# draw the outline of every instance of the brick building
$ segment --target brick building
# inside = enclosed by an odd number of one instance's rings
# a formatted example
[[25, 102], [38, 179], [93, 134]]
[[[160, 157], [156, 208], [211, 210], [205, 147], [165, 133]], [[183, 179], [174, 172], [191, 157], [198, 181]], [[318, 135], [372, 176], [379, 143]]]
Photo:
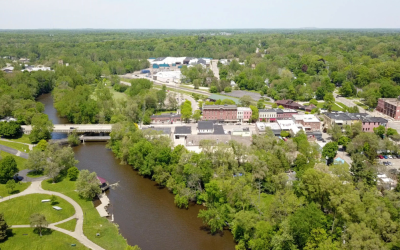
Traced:
[[293, 115], [292, 118], [295, 123], [303, 125], [305, 131], [320, 131], [321, 129], [321, 123], [319, 119], [313, 115], [309, 114], [304, 114], [306, 115]]
[[237, 110], [237, 120], [240, 122], [248, 122], [251, 118], [252, 114], [252, 110], [250, 108], [246, 107], [238, 107]]
[[238, 109], [236, 105], [204, 105], [202, 109], [203, 113], [203, 120], [214, 120], [226, 122], [236, 122], [237, 120], [237, 111]]
[[286, 100], [279, 100], [275, 102], [278, 106], [281, 105], [285, 108], [292, 109], [300, 109], [301, 106], [303, 106], [299, 104], [290, 99]]
[[395, 119], [396, 120], [400, 120], [400, 102], [399, 98], [379, 98], [378, 100], [378, 104], [376, 108], [376, 110]]
[[357, 122], [361, 122], [362, 124], [362, 130], [365, 132], [373, 132], [373, 128], [375, 128], [381, 125], [382, 125], [386, 128], [387, 128], [388, 120], [385, 119], [380, 117], [372, 117], [370, 116], [366, 113], [350, 113], [336, 112], [334, 113], [326, 113], [325, 112], [324, 117], [326, 128], [330, 128], [331, 127], [335, 124], [342, 127], [347, 125], [351, 125]]
[[296, 110], [292, 109], [284, 109], [277, 112], [277, 119], [280, 120], [284, 120], [291, 119], [293, 115], [297, 115], [299, 113]]
[[385, 119], [380, 117], [366, 117], [362, 119], [362, 130], [365, 132], [373, 132], [373, 129], [380, 126], [381, 125], [387, 128], [388, 120]]
[[277, 112], [281, 112], [283, 110], [275, 108], [277, 109], [259, 109], [259, 121], [262, 122], [276, 122], [277, 116]]

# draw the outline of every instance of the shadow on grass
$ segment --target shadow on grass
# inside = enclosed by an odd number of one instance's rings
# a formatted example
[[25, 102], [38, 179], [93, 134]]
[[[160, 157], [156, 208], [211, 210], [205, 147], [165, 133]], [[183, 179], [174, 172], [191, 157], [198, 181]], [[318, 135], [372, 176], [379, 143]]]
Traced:
[[[41, 233], [43, 237], [44, 236], [47, 235], [51, 235], [53, 231], [52, 229], [47, 228], [43, 228]], [[35, 234], [40, 235], [40, 233], [39, 229], [35, 228], [33, 231]]]
[[13, 190], [13, 191], [9, 193], [11, 195], [20, 193], [20, 190]]
[[44, 175], [43, 171], [31, 171], [27, 173], [27, 176], [33, 178], [35, 178], [40, 177]]
[[53, 202], [51, 202], [51, 205], [58, 205], [60, 203], [57, 201]]

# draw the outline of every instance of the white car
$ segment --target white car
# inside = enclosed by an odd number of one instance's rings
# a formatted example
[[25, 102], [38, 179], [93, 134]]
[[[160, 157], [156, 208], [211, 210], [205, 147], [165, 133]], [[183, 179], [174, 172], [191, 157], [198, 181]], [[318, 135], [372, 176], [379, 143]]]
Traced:
[[390, 159], [392, 159], [394, 158], [390, 155], [388, 155], [389, 160]]

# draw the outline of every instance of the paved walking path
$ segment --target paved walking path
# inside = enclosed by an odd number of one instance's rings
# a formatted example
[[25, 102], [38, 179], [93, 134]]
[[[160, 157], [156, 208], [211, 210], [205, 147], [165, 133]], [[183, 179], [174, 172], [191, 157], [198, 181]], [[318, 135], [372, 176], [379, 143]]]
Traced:
[[[48, 177], [41, 177], [36, 179], [32, 183], [27, 189], [20, 193], [6, 197], [0, 201], [0, 203], [8, 200], [30, 194], [42, 194], [55, 195], [60, 197], [69, 202], [74, 207], [75, 211], [74, 215], [62, 221], [50, 224], [48, 227], [54, 230], [61, 232], [70, 236], [74, 238], [87, 247], [94, 250], [104, 250], [104, 249], [88, 239], [83, 232], [83, 224], [84, 214], [82, 209], [79, 204], [69, 197], [63, 194], [56, 192], [44, 190], [41, 186], [41, 182]], [[75, 230], [72, 232], [55, 226], [57, 225], [73, 219], [77, 219]], [[13, 225], [12, 228], [17, 228], [30, 227], [30, 225]]]
[[28, 154], [17, 150], [13, 148], [8, 147], [3, 145], [0, 145], [0, 151], [3, 151], [20, 157], [26, 159], [28, 159]]
[[1, 138], [0, 139], [1, 141], [5, 141], [10, 142], [17, 143], [21, 144], [26, 145], [29, 147], [29, 150], [34, 150], [32, 149], [36, 146], [34, 144], [30, 144], [21, 142], [14, 141]]

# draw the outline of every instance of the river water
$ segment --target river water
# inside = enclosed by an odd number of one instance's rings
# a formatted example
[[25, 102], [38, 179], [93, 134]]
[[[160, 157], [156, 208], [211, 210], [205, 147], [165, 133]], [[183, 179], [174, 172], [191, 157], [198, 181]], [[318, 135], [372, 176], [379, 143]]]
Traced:
[[[174, 204], [174, 197], [166, 188], [160, 189], [155, 182], [142, 177], [128, 165], [121, 165], [110, 150], [106, 149], [105, 143], [89, 142], [74, 148], [75, 156], [79, 162], [77, 166], [80, 169], [86, 169], [97, 172], [98, 176], [105, 178], [110, 183], [119, 182], [119, 187], [108, 192], [111, 203], [108, 211], [114, 215], [114, 221], [120, 226], [120, 232], [128, 241], [130, 245], [138, 245], [144, 250], [173, 250], [177, 249], [184, 250], [188, 249], [199, 250], [231, 250], [235, 248], [232, 234], [226, 230], [221, 234], [211, 235], [206, 231], [202, 230], [203, 226], [202, 222], [197, 216], [199, 210], [204, 208], [198, 205], [191, 205], [188, 210], [177, 208]], [[68, 123], [65, 119], [60, 118], [53, 106], [53, 100], [51, 94], [44, 94], [37, 99], [45, 105], [45, 112], [55, 124]], [[66, 134], [53, 134], [54, 138], [65, 138]]]

